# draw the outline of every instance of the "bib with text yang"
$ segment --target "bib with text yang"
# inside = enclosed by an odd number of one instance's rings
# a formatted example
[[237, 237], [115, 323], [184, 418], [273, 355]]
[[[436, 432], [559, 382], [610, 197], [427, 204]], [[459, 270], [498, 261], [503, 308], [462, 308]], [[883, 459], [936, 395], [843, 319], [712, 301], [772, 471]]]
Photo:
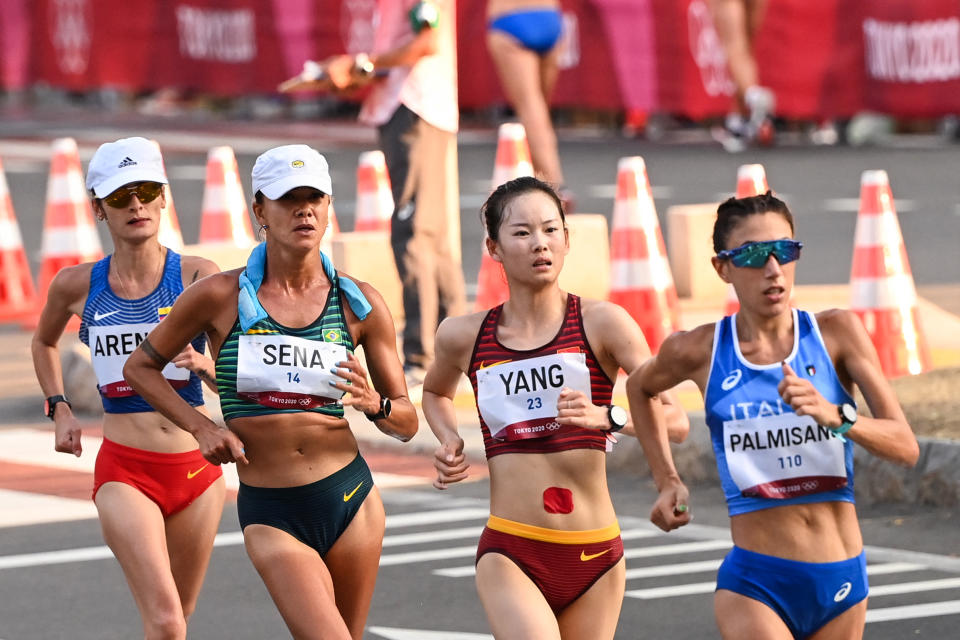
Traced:
[[[92, 363], [97, 380], [100, 392], [104, 397], [115, 398], [127, 397], [139, 395], [125, 380], [122, 371], [127, 359], [149, 333], [159, 323], [141, 323], [137, 324], [95, 326], [89, 327], [89, 343]], [[190, 370], [169, 363], [162, 369], [162, 374], [174, 388], [181, 388], [189, 384]]]
[[330, 372], [338, 362], [347, 360], [346, 346], [337, 343], [323, 342], [279, 334], [239, 335], [237, 362], [237, 394], [263, 406], [282, 409], [311, 409], [334, 403], [343, 396], [343, 392], [331, 386], [331, 382], [345, 382], [342, 378]]
[[829, 429], [817, 424], [810, 416], [798, 416], [794, 412], [723, 421], [723, 435], [726, 463], [733, 481], [744, 496], [783, 499], [838, 489], [847, 484], [844, 445]]
[[561, 353], [503, 363], [476, 370], [478, 403], [480, 413], [492, 437], [509, 441], [545, 437], [576, 429], [556, 422], [558, 398], [563, 387], [583, 392], [592, 402], [590, 376], [585, 353]]

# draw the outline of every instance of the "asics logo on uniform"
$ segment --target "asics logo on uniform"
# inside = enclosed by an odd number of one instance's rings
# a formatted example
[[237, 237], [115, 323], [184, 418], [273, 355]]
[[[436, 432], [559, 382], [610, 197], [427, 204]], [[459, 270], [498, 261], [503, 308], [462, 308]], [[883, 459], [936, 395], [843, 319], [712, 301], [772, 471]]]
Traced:
[[200, 473], [206, 468], [209, 466], [209, 462], [200, 468], [195, 471], [188, 471], [187, 474], [187, 478], [188, 480], [192, 479]]
[[721, 387], [724, 391], [728, 391], [738, 384], [742, 376], [742, 370], [736, 369], [725, 378], [721, 383]]
[[343, 501], [348, 502], [355, 494], [359, 489], [363, 483], [362, 481], [348, 494], [345, 492], [343, 496]]
[[107, 317], [119, 312], [119, 310], [116, 310], [108, 312], [102, 314], [98, 312], [95, 312], [94, 317], [94, 321], [99, 321]]
[[580, 556], [580, 561], [586, 562], [601, 556], [607, 553], [612, 549], [609, 548], [605, 550], [594, 554], [586, 554], [586, 552], [582, 550]]
[[834, 596], [834, 601], [839, 602], [843, 601], [848, 595], [852, 588], [852, 584], [849, 582], [844, 582]]
[[128, 157], [125, 157], [118, 166], [118, 168], [123, 168], [129, 166], [137, 165], [137, 162]]

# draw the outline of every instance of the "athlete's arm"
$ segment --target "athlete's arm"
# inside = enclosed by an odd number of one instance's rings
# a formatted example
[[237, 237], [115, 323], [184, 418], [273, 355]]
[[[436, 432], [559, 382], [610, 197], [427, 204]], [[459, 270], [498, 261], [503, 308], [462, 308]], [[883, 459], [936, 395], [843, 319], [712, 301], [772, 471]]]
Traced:
[[[196, 374], [208, 389], [218, 394], [215, 372], [215, 362], [205, 353], [199, 353], [189, 344], [170, 361], [178, 367], [185, 368]], [[182, 281], [184, 289], [205, 277], [220, 272], [219, 268], [213, 261], [197, 256], [181, 255], [181, 267]]]
[[466, 478], [469, 465], [463, 452], [464, 442], [458, 431], [458, 424], [454, 401], [459, 381], [469, 367], [469, 360], [479, 327], [472, 315], [446, 319], [439, 325], [435, 341], [435, 358], [427, 372], [423, 385], [422, 410], [431, 430], [440, 443], [435, 450], [434, 466], [439, 474], [433, 485], [438, 489], [445, 489], [449, 483], [458, 482]]
[[[41, 312], [37, 328], [31, 342], [31, 352], [36, 375], [44, 396], [62, 395], [64, 391], [59, 346], [59, 341], [67, 324], [73, 315], [81, 315], [89, 286], [91, 265], [85, 264], [61, 270], [52, 280], [47, 293], [47, 300]], [[54, 414], [55, 428], [55, 450], [59, 452], [72, 453], [77, 456], [82, 455], [81, 429], [69, 405], [65, 403], [57, 403]]]
[[214, 330], [214, 317], [229, 305], [236, 307], [237, 280], [235, 274], [220, 274], [204, 280], [184, 290], [164, 320], [153, 330], [128, 359], [123, 370], [124, 376], [134, 389], [156, 410], [196, 438], [203, 456], [212, 463], [246, 462], [241, 441], [230, 431], [220, 427], [180, 397], [162, 374], [162, 368], [198, 334]]
[[[363, 349], [373, 388], [367, 385], [367, 372], [355, 357], [337, 366], [350, 371], [339, 374], [351, 381], [349, 385], [337, 385], [340, 389], [347, 392], [342, 401], [345, 406], [352, 406], [370, 415], [377, 414], [381, 407], [381, 397], [390, 398], [391, 412], [389, 417], [375, 420], [375, 424], [381, 432], [405, 442], [411, 439], [418, 431], [418, 418], [415, 407], [408, 397], [402, 366], [397, 353], [395, 326], [389, 309], [379, 292], [367, 283], [358, 281], [358, 286], [373, 308], [363, 322], [355, 319], [351, 324], [357, 327], [356, 336]], [[352, 316], [349, 305], [344, 302], [345, 311]]]
[[[850, 381], [858, 386], [870, 410], [872, 417], [861, 414], [846, 435], [874, 455], [905, 466], [915, 466], [919, 456], [919, 446], [894, 392], [884, 375], [875, 349], [861, 322], [854, 313], [844, 310], [831, 310], [817, 315], [818, 324], [831, 353], [836, 353], [835, 360], [837, 372], [843, 382]], [[818, 423], [834, 427], [841, 426], [838, 407], [824, 400], [822, 423], [818, 418]]]

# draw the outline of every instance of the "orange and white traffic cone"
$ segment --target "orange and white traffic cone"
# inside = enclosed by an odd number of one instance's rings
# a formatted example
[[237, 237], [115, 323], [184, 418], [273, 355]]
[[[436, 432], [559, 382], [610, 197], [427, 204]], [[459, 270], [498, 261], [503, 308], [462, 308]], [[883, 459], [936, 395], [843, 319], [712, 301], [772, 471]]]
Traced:
[[[518, 123], [505, 123], [499, 126], [497, 150], [492, 180], [492, 191], [505, 182], [520, 177], [533, 175], [533, 167], [524, 127]], [[485, 236], [481, 251], [481, 262], [478, 274], [477, 293], [474, 307], [476, 311], [492, 308], [506, 300], [509, 296], [507, 281], [501, 265], [490, 256], [486, 248]]]
[[229, 244], [241, 248], [249, 247], [255, 244], [251, 223], [239, 175], [236, 159], [232, 148], [228, 146], [218, 146], [210, 149], [207, 162], [205, 187], [202, 203], [199, 243]]
[[3, 168], [0, 162], [0, 322], [19, 320], [35, 312], [37, 308], [36, 293], [18, 225]]
[[[178, 252], [182, 252], [184, 245], [182, 235], [168, 178], [168, 183], [165, 187], [165, 195], [166, 205], [161, 211], [161, 215], [158, 234], [158, 240], [160, 244], [165, 246]], [[163, 171], [164, 177], [168, 176], [162, 161], [162, 153], [161, 155], [161, 167]], [[155, 139], [150, 142], [160, 151], [160, 145]]]
[[382, 151], [377, 150], [361, 153], [358, 163], [357, 176], [357, 192], [355, 222], [355, 231], [383, 231], [390, 232], [394, 201], [384, 155]]
[[618, 164], [617, 188], [614, 206], [611, 236], [611, 283], [609, 300], [624, 307], [641, 327], [651, 349], [655, 353], [665, 338], [671, 333], [679, 329], [679, 304], [652, 196], [644, 160], [637, 156], [621, 158]]
[[[41, 265], [39, 279], [39, 309], [45, 304], [48, 288], [54, 276], [63, 268], [98, 260], [103, 257], [102, 246], [95, 226], [89, 197], [85, 189], [76, 141], [71, 138], [63, 138], [53, 141], [51, 166], [47, 188], [45, 217], [41, 253]], [[26, 322], [27, 326], [35, 326], [37, 317]], [[75, 320], [67, 328], [79, 327], [79, 322]]]
[[[738, 167], [736, 191], [735, 197], [742, 198], [765, 194], [769, 189], [763, 164], [745, 164]], [[728, 289], [724, 312], [725, 316], [733, 315], [740, 309], [739, 301], [734, 288], [732, 284], [728, 284]]]
[[765, 194], [769, 189], [766, 177], [765, 170], [762, 164], [745, 164], [738, 168], [737, 176], [736, 197], [741, 198], [750, 197]]
[[891, 377], [920, 373], [931, 369], [931, 359], [924, 333], [920, 323], [916, 290], [900, 228], [886, 171], [880, 170], [863, 171], [861, 181], [860, 206], [856, 225], [851, 276], [851, 308], [861, 319], [876, 349], [885, 375]]

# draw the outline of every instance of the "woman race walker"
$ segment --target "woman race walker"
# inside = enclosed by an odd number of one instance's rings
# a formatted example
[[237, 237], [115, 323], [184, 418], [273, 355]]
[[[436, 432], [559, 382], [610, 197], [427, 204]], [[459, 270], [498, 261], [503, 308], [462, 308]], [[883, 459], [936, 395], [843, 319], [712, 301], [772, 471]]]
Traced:
[[[718, 322], [675, 334], [665, 341], [656, 357], [631, 374], [627, 385], [630, 401], [654, 395], [687, 379], [695, 381], [704, 396], [707, 422], [727, 503], [734, 546], [719, 569], [714, 605], [718, 625], [723, 638], [861, 638], [863, 631], [868, 590], [865, 555], [854, 502], [853, 441], [878, 457], [911, 467], [919, 456], [918, 444], [883, 373], [876, 352], [858, 318], [852, 312], [834, 309], [816, 314], [791, 308], [790, 299], [802, 244], [794, 239], [793, 218], [785, 203], [768, 193], [721, 203], [713, 233], [713, 266], [724, 281], [733, 284], [740, 302], [739, 312]], [[637, 430], [661, 492], [654, 510], [656, 523], [666, 530], [685, 524], [689, 512], [666, 518], [686, 489], [674, 469], [664, 432], [640, 425]], [[860, 389], [873, 417], [858, 415], [852, 387]]]
[[[477, 588], [495, 638], [593, 640], [614, 637], [625, 586], [623, 544], [606, 483], [605, 458], [613, 433], [628, 424], [626, 409], [610, 404], [618, 369], [632, 370], [650, 356], [640, 328], [622, 308], [607, 302], [583, 299], [559, 289], [558, 278], [570, 245], [561, 202], [549, 185], [529, 176], [499, 186], [481, 209], [487, 232], [487, 250], [504, 268], [510, 292], [509, 300], [491, 310], [444, 320], [437, 334], [437, 358], [425, 378], [422, 410], [440, 444], [434, 456], [440, 490], [467, 477], [467, 467], [453, 403], [460, 375], [467, 375], [473, 384], [489, 467], [491, 487], [491, 515], [481, 537], [476, 560]], [[635, 418], [664, 424], [662, 403], [643, 396], [634, 408]], [[670, 428], [679, 441], [687, 434], [686, 415], [673, 408]]]
[[[90, 161], [86, 181], [97, 219], [106, 223], [115, 247], [114, 253], [95, 263], [86, 263], [61, 270], [51, 283], [31, 348], [36, 374], [47, 401], [46, 413], [55, 423], [57, 451], [82, 455], [81, 428], [64, 393], [58, 343], [72, 315], [81, 317], [80, 339], [89, 347], [104, 410], [103, 441], [96, 460], [93, 494], [105, 540], [122, 567], [142, 619], [145, 638], [185, 638], [188, 618], [196, 606], [222, 512], [225, 489], [220, 468], [205, 461], [193, 436], [170, 422], [124, 381], [121, 368], [138, 341], [157, 325], [188, 284], [217, 271], [216, 265], [198, 256], [181, 256], [157, 242], [166, 181], [159, 149], [145, 138], [126, 138], [100, 146]], [[206, 339], [198, 332], [191, 334], [159, 376], [167, 380], [187, 412], [206, 420], [199, 375], [212, 382], [213, 362], [203, 355]]]
[[[253, 170], [254, 213], [267, 240], [253, 249], [246, 266], [208, 278], [186, 293], [128, 361], [125, 372], [129, 381], [169, 418], [197, 437], [205, 457], [213, 463], [239, 461], [238, 512], [247, 551], [294, 638], [361, 639], [374, 588], [385, 526], [383, 504], [344, 415], [346, 406], [362, 412], [383, 432], [406, 441], [417, 432], [417, 414], [407, 395], [392, 318], [381, 296], [371, 286], [338, 273], [319, 247], [328, 222], [332, 186], [325, 158], [306, 145], [286, 145], [269, 150], [258, 158]], [[161, 372], [168, 358], [199, 332], [206, 332], [216, 359], [216, 376], [227, 431], [191, 411], [169, 386], [163, 383]], [[352, 352], [362, 345], [373, 386], [368, 383], [367, 370]]]

